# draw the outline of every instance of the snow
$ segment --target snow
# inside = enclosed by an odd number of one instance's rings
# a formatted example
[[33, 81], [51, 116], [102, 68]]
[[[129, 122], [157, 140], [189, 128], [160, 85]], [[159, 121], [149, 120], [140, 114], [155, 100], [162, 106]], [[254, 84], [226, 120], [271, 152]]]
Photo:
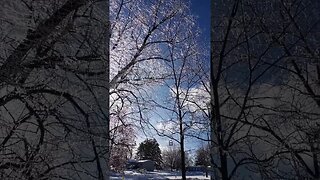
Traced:
[[[113, 173], [110, 178], [110, 179], [115, 180], [125, 179], [126, 180], [147, 180], [151, 179], [156, 180], [181, 179], [181, 172], [173, 171], [160, 171], [148, 172], [142, 173], [134, 171], [124, 171], [124, 173]], [[205, 175], [205, 173], [201, 172], [187, 172], [187, 179], [198, 180], [203, 180], [210, 179], [210, 175], [209, 174], [207, 178]]]

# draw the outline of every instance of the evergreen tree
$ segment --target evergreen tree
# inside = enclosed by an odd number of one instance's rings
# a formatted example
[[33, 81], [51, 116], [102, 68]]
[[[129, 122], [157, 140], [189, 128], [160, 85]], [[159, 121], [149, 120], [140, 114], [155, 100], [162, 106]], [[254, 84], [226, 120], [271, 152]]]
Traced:
[[199, 148], [196, 152], [195, 165], [210, 166], [210, 150], [208, 146], [203, 147]]
[[137, 158], [140, 160], [153, 160], [155, 163], [157, 169], [161, 168], [162, 160], [161, 151], [158, 142], [157, 143], [156, 139], [146, 139], [146, 140], [140, 143], [138, 149], [137, 154]]

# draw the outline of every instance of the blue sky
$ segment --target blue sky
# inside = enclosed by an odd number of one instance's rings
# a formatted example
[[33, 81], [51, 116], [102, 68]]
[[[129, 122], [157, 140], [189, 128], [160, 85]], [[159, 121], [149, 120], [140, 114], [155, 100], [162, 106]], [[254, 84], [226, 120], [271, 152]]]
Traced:
[[202, 33], [200, 39], [201, 40], [207, 45], [209, 51], [210, 37], [210, 1], [212, 0], [190, 0], [191, 4], [191, 8], [192, 13], [198, 17], [197, 20], [198, 24], [200, 27]]
[[[197, 24], [200, 28], [201, 34], [199, 38], [199, 41], [204, 49], [203, 53], [204, 52], [210, 52], [210, 1], [212, 0], [190, 0], [191, 5], [190, 9], [192, 14], [196, 16]], [[139, 143], [147, 138], [156, 138], [161, 148], [169, 147], [168, 146], [169, 142], [169, 138], [162, 138], [158, 136], [148, 137], [143, 136], [145, 135], [139, 135], [137, 141], [136, 141], [138, 146], [140, 144]], [[187, 139], [185, 143], [186, 152], [187, 151], [194, 153], [195, 151], [203, 142]], [[206, 54], [208, 55], [204, 57], [206, 62], [209, 64], [209, 54]], [[179, 145], [175, 142], [175, 147]]]
[[205, 63], [206, 61], [208, 69], [209, 71], [210, 63], [210, 53], [209, 55], [210, 49], [210, 19], [211, 11], [210, 13], [211, 0], [190, 0], [190, 4], [191, 3], [190, 9], [192, 13], [196, 18], [197, 22], [198, 27], [199, 26], [201, 33], [199, 39], [200, 44], [204, 51], [202, 52], [206, 52], [206, 56], [202, 57], [205, 58]]

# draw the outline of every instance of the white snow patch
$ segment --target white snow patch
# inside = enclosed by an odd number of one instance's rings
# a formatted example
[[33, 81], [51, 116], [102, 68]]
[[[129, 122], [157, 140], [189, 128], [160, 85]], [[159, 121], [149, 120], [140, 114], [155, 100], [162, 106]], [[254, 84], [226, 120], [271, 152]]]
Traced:
[[[124, 171], [124, 173], [113, 173], [110, 178], [110, 179], [114, 180], [118, 180], [122, 179], [127, 180], [145, 180], [149, 179], [158, 180], [179, 179], [183, 179], [181, 177], [181, 172], [173, 171], [158, 171], [141, 173], [133, 171]], [[205, 180], [210, 179], [210, 175], [209, 174], [207, 178], [205, 175], [205, 173], [201, 172], [187, 172], [187, 179], [198, 180]]]

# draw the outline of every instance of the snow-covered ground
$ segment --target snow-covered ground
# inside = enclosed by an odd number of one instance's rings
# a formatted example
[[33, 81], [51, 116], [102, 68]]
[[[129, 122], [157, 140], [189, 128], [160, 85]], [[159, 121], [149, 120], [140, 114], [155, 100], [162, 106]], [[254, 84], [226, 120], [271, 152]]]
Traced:
[[[122, 179], [127, 180], [150, 180], [148, 179], [156, 180], [160, 180], [177, 179], [181, 179], [181, 172], [162, 171], [158, 171], [141, 173], [133, 171], [124, 171], [124, 173], [114, 173], [112, 174], [110, 179], [114, 180], [118, 180]], [[201, 172], [187, 172], [187, 179], [198, 180], [203, 180], [210, 179], [210, 178], [209, 174], [207, 178], [205, 175], [205, 173]]]

